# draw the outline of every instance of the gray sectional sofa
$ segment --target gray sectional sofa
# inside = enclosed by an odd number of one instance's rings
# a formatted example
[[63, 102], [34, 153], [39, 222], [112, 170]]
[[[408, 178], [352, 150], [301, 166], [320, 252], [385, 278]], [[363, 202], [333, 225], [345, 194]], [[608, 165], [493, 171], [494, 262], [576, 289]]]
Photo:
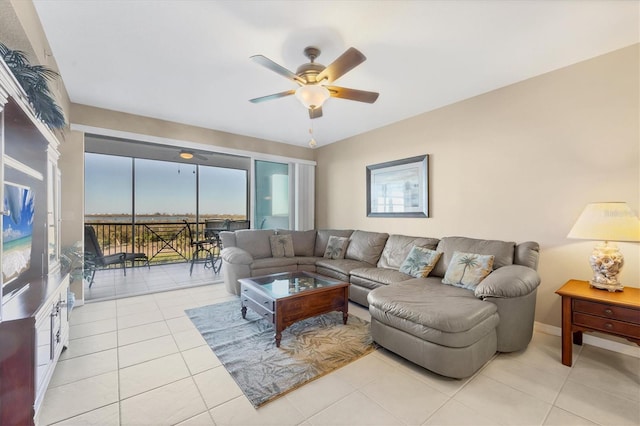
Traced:
[[[243, 230], [221, 233], [223, 269], [226, 288], [230, 293], [239, 294], [238, 279], [288, 271], [311, 271], [350, 283], [350, 300], [369, 308], [371, 316], [371, 334], [378, 344], [413, 362], [439, 374], [456, 378], [468, 377], [480, 368], [497, 352], [511, 352], [525, 349], [532, 337], [537, 287], [541, 281], [537, 273], [539, 246], [533, 242], [520, 243], [459, 237], [429, 238], [353, 230], [325, 230], [310, 231], [270, 230]], [[493, 256], [493, 271], [472, 290], [442, 283], [455, 251]], [[399, 270], [414, 245], [443, 253], [427, 278], [415, 278]], [[270, 236], [291, 234], [293, 250], [289, 257], [272, 257]], [[343, 258], [333, 259], [323, 257], [330, 236], [348, 237], [349, 241]]]

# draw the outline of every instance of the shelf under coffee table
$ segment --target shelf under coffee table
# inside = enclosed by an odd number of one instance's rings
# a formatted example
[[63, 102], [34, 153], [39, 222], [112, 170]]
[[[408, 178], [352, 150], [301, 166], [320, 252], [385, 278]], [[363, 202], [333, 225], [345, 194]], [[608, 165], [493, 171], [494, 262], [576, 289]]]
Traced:
[[275, 274], [257, 277], [239, 279], [241, 286], [241, 295], [242, 317], [246, 319], [246, 310], [249, 308], [262, 316], [274, 325], [276, 346], [280, 347], [281, 335], [283, 330], [295, 322], [315, 316], [334, 311], [341, 311], [343, 315], [343, 323], [347, 324], [348, 314], [348, 298], [349, 284], [341, 281], [313, 273], [300, 271]]

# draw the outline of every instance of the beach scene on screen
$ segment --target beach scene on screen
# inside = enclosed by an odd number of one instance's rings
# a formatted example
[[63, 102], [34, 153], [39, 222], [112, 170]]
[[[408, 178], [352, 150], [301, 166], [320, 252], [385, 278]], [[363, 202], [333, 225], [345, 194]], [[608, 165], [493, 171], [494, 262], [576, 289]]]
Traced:
[[34, 198], [33, 191], [28, 187], [7, 182], [4, 186], [4, 193], [2, 247], [3, 248], [2, 263], [3, 284], [8, 284], [30, 268], [33, 223], [34, 217]]

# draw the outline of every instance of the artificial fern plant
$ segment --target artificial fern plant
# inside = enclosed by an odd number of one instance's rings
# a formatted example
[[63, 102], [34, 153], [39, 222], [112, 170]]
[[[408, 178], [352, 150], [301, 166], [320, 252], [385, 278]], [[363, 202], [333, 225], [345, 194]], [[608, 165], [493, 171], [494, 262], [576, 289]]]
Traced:
[[26, 93], [29, 101], [33, 108], [37, 117], [51, 129], [59, 129], [65, 127], [65, 120], [62, 111], [55, 101], [48, 87], [48, 81], [52, 80], [58, 77], [58, 73], [42, 65], [30, 65], [28, 60], [24, 52], [9, 49], [4, 44], [0, 43], [0, 55]]

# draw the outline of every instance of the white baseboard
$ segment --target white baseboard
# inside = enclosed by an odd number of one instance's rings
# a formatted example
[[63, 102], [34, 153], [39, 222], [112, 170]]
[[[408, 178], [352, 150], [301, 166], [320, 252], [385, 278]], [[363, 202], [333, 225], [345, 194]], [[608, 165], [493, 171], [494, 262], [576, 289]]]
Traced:
[[[584, 333], [583, 336], [583, 343], [631, 356], [638, 358], [640, 358], [640, 346], [634, 345], [629, 345]], [[561, 336], [561, 327], [552, 326], [547, 324], [540, 323], [536, 321], [534, 325], [535, 330], [548, 334], [556, 336]]]

